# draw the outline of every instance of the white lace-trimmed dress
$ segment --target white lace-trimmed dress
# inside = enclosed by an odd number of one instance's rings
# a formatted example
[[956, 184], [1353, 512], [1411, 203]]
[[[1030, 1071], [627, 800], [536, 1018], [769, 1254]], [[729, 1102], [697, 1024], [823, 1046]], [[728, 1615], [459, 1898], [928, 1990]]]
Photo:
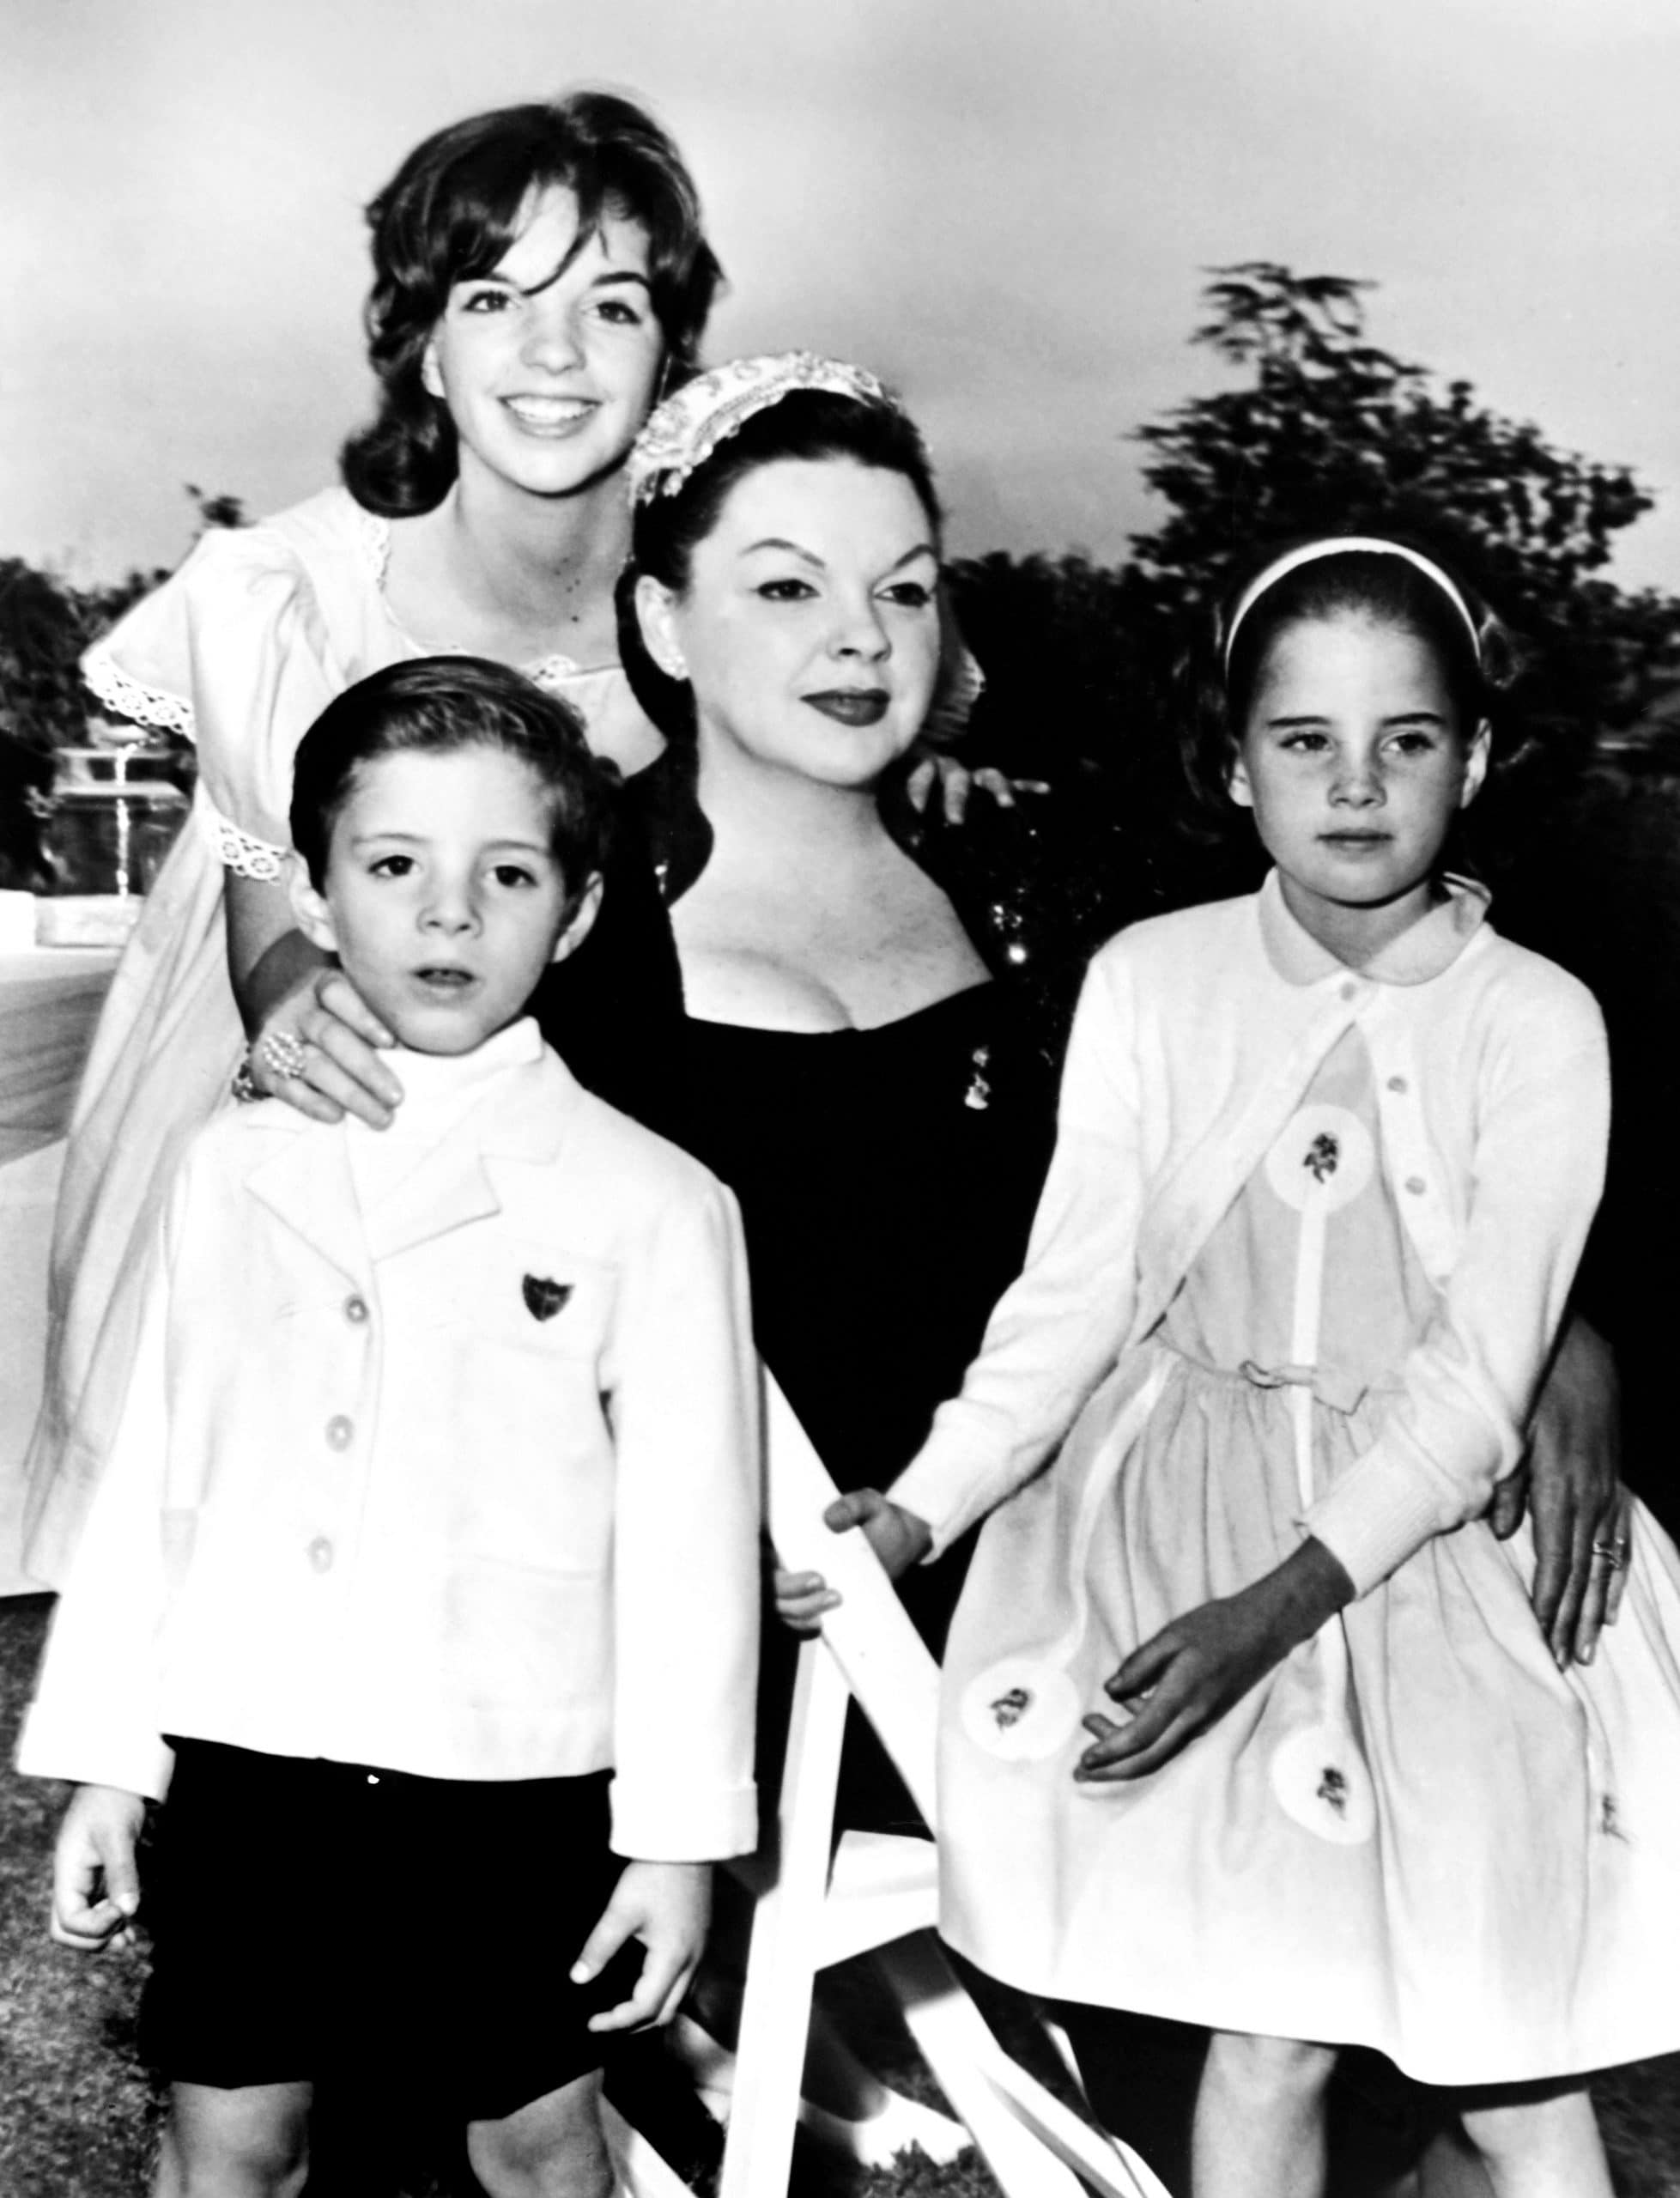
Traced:
[[[1339, 968], [1295, 926], [1273, 886], [1260, 901], [1164, 920], [1135, 954], [1100, 957], [1072, 1043], [1059, 1144], [1026, 1275], [1000, 1307], [962, 1393], [892, 1493], [934, 1523], [937, 1547], [1010, 1486], [983, 1531], [949, 1640], [940, 1765], [943, 1933], [979, 1965], [1028, 1990], [1238, 2031], [1374, 2046], [1424, 2082], [1458, 2086], [1554, 2077], [1680, 2047], [1672, 1952], [1680, 1931], [1680, 1559], [1637, 1507], [1627, 1600], [1592, 1667], [1556, 1671], [1528, 1603], [1533, 1552], [1526, 1529], [1502, 1545], [1477, 1515], [1517, 1450], [1519, 1424], [1594, 1199], [1604, 1129], [1602, 1043], [1579, 987], [1480, 926], [1480, 906], [1461, 895], [1398, 942], [1385, 983]], [[1175, 1617], [1262, 1577], [1298, 1545], [1304, 1521], [1345, 1562], [1359, 1593], [1347, 1610], [1162, 1768], [1131, 1783], [1075, 1783], [1089, 1710], [1119, 1716], [1101, 1690], [1127, 1655]], [[1186, 997], [1206, 1029], [1183, 1040]]]
[[[382, 588], [390, 529], [337, 487], [252, 527], [207, 532], [176, 574], [131, 610], [83, 662], [88, 686], [112, 714], [185, 734], [196, 743], [199, 776], [191, 816], [153, 888], [113, 979], [78, 1094], [55, 1225], [46, 1392], [29, 1457], [27, 1563], [49, 1585], [58, 1580], [100, 1470], [134, 1350], [148, 1245], [175, 1162], [185, 1141], [225, 1098], [244, 1041], [227, 968], [224, 872], [274, 880], [287, 847], [292, 758], [299, 740], [326, 703], [353, 682], [391, 663], [429, 653], [394, 622]], [[587, 671], [559, 656], [532, 668], [531, 676], [575, 705], [604, 750], [635, 753], [656, 741], [617, 665]]]

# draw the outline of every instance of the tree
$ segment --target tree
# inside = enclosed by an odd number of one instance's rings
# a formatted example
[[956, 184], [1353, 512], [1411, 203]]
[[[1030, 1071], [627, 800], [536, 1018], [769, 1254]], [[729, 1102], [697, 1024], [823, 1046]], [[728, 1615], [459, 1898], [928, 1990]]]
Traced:
[[1399, 529], [1437, 543], [1547, 657], [1557, 713], [1592, 735], [1634, 724], [1680, 678], [1680, 601], [1652, 590], [1628, 594], [1601, 576], [1616, 535], [1653, 503], [1629, 470], [1557, 450], [1532, 423], [1513, 421], [1483, 404], [1468, 381], [1440, 379], [1367, 340], [1365, 300], [1374, 283], [1332, 275], [1300, 276], [1277, 263], [1258, 260], [1216, 269], [1204, 294], [1210, 315], [1192, 338], [1249, 374], [1243, 386], [1191, 401], [1136, 432], [1150, 453], [1143, 477], [1172, 509], [1160, 528], [1133, 538], [1135, 563], [1155, 605], [1180, 614], [1216, 593], [1233, 562], [1268, 542], [1360, 524]]

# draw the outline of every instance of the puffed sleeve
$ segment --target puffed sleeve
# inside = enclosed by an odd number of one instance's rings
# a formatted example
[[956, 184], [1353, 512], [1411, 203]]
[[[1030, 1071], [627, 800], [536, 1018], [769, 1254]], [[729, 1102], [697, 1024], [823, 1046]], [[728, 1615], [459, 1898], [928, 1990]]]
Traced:
[[611, 1841], [616, 1852], [636, 1860], [698, 1861], [750, 1852], [758, 1840], [753, 1765], [760, 1596], [760, 1449], [757, 1375], [741, 1225], [732, 1194], [692, 1163], [684, 1163], [683, 1181], [621, 1273], [608, 1377], [615, 1450], [614, 1578], [615, 1697]]
[[1541, 964], [1546, 979], [1502, 1015], [1481, 1067], [1468, 1208], [1460, 1247], [1434, 1320], [1401, 1369], [1401, 1387], [1374, 1442], [1304, 1515], [1302, 1525], [1337, 1557], [1362, 1595], [1429, 1539], [1480, 1515], [1522, 1454], [1527, 1421], [1602, 1187], [1610, 1104], [1608, 1057], [1601, 1017], [1589, 993], [1562, 972]]
[[1059, 1102], [1057, 1142], [1031, 1235], [1025, 1268], [998, 1303], [959, 1396], [940, 1408], [924, 1449], [892, 1485], [892, 1498], [928, 1521], [935, 1557], [1040, 1466], [1116, 1358], [1131, 1325], [1137, 1295], [1137, 1239], [1143, 1198], [1131, 960], [1123, 937], [1099, 954], [1087, 978], [1072, 1025]]
[[109, 711], [148, 726], [182, 732], [195, 742], [199, 766], [198, 823], [211, 833], [222, 863], [242, 876], [274, 878], [291, 840], [288, 823], [293, 757], [299, 740], [326, 703], [357, 675], [357, 668], [337, 662], [313, 584], [296, 553], [272, 527], [261, 525], [206, 532], [176, 573], [132, 609], [83, 659], [83, 677]]

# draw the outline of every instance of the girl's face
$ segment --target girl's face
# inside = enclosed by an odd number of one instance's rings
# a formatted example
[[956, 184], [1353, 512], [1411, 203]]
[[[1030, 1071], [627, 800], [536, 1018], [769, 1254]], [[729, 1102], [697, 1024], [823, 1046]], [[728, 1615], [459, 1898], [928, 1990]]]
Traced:
[[660, 668], [693, 684], [702, 762], [741, 762], [844, 787], [870, 787], [914, 739], [930, 706], [939, 659], [938, 560], [933, 527], [913, 484], [901, 474], [841, 458], [773, 460], [743, 477], [727, 497], [711, 532], [694, 548], [688, 586], [680, 596], [644, 576], [636, 596], [645, 640]]
[[538, 495], [564, 495], [590, 485], [621, 464], [652, 406], [664, 354], [664, 339], [650, 301], [647, 233], [638, 223], [607, 216], [588, 241], [579, 244], [576, 201], [572, 191], [555, 186], [537, 197], [524, 227], [490, 274], [455, 283], [425, 353], [422, 372], [427, 388], [446, 403], [458, 433], [462, 477], [489, 476]]
[[1285, 900], [1303, 926], [1328, 944], [1365, 929], [1394, 937], [1428, 904], [1434, 872], [1452, 819], [1480, 787], [1487, 766], [1488, 730], [1484, 724], [1466, 737], [1432, 649], [1410, 630], [1348, 611], [1284, 627], [1270, 647], [1232, 768], [1229, 790], [1238, 804], [1252, 809], [1260, 838], [1279, 869]]
[[551, 847], [551, 795], [525, 760], [490, 748], [469, 747], [444, 753], [396, 751], [361, 766], [331, 832], [324, 892], [317, 892], [297, 864], [292, 887], [294, 910], [307, 938], [334, 954], [361, 997], [403, 1044], [426, 1053], [464, 1054], [520, 1016], [549, 961], [564, 959], [588, 932], [600, 894], [593, 879], [568, 918], [572, 896]]

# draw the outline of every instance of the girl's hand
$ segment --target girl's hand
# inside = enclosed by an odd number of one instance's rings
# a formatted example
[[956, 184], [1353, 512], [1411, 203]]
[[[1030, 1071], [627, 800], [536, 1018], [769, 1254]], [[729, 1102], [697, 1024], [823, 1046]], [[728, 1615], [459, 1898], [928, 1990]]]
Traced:
[[1594, 1543], [1610, 1545], [1626, 1534], [1627, 1495], [1620, 1482], [1620, 1397], [1615, 1360], [1607, 1343], [1577, 1315], [1566, 1323], [1536, 1406], [1525, 1465], [1500, 1485], [1489, 1515], [1494, 1533], [1502, 1539], [1515, 1531], [1526, 1509], [1531, 1521], [1536, 1557], [1531, 1606], [1560, 1671], [1574, 1661], [1590, 1664], [1602, 1625], [1615, 1623], [1627, 1574], [1593, 1558]]
[[628, 1940], [639, 1940], [645, 1950], [643, 1969], [629, 1999], [589, 2019], [587, 2027], [595, 2033], [630, 2030], [669, 2023], [687, 1994], [704, 1946], [711, 1911], [712, 1870], [711, 1864], [632, 1861], [626, 1864], [608, 1904], [569, 1973], [573, 1983], [591, 1982]]
[[[248, 1055], [250, 1079], [264, 1096], [279, 1098], [315, 1120], [331, 1124], [350, 1113], [376, 1129], [388, 1126], [403, 1096], [401, 1084], [379, 1057], [379, 1050], [391, 1047], [395, 1039], [362, 1000], [347, 977], [335, 968], [315, 968], [275, 1005], [253, 1035]], [[288, 1072], [283, 1062], [294, 1047], [300, 1048], [294, 1072]]]
[[75, 1790], [61, 1825], [55, 1849], [51, 1936], [59, 1943], [88, 1952], [133, 1944], [132, 1920], [140, 1907], [136, 1845], [145, 1811], [142, 1796], [111, 1787], [82, 1784]]
[[1168, 1762], [1191, 1740], [1207, 1728], [1353, 1596], [1352, 1580], [1325, 1545], [1310, 1537], [1284, 1563], [1248, 1589], [1203, 1605], [1174, 1621], [1136, 1650], [1107, 1684], [1106, 1691], [1120, 1704], [1143, 1703], [1124, 1727], [1097, 1712], [1083, 1720], [1096, 1743], [1083, 1755], [1074, 1774], [1076, 1780], [1126, 1780], [1144, 1776]]
[[951, 755], [942, 751], [924, 756], [910, 774], [905, 788], [912, 805], [919, 811], [925, 810], [936, 780], [939, 786], [944, 814], [950, 824], [961, 824], [965, 817], [973, 788], [979, 787], [1002, 808], [1014, 808], [1017, 793], [1048, 793], [1048, 782], [1034, 780], [1011, 780], [992, 766], [972, 772]]
[[[832, 1532], [842, 1533], [861, 1526], [876, 1555], [890, 1578], [895, 1579], [925, 1555], [932, 1539], [928, 1523], [872, 1489], [864, 1489], [846, 1494], [824, 1509], [824, 1522]], [[777, 1570], [773, 1578], [779, 1618], [795, 1632], [807, 1636], [819, 1632], [822, 1613], [838, 1606], [842, 1599], [816, 1571], [791, 1572]]]

